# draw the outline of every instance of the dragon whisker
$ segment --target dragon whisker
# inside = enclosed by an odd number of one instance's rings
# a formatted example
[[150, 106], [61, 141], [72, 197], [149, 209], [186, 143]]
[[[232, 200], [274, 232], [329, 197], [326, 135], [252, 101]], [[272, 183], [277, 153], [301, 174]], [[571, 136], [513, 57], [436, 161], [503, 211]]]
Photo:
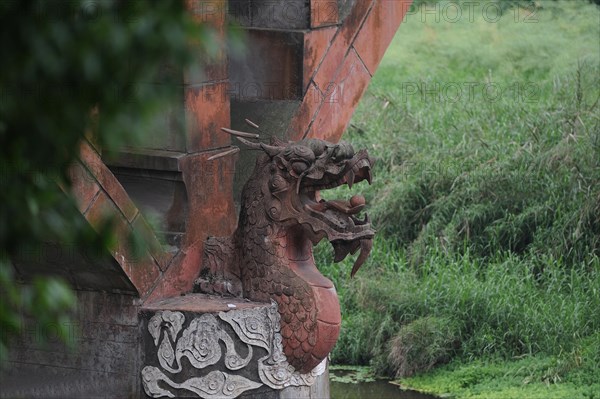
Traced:
[[245, 122], [249, 125], [256, 129], [259, 129], [259, 125], [257, 125], [257, 124], [253, 122], [248, 119], [245, 119]]
[[226, 128], [222, 127], [221, 130], [231, 135], [238, 137], [254, 138], [257, 139], [260, 137], [259, 134], [244, 132]]
[[237, 153], [240, 151], [239, 147], [235, 147], [233, 148], [228, 150], [214, 155], [208, 158], [207, 160], [210, 161], [223, 157]]

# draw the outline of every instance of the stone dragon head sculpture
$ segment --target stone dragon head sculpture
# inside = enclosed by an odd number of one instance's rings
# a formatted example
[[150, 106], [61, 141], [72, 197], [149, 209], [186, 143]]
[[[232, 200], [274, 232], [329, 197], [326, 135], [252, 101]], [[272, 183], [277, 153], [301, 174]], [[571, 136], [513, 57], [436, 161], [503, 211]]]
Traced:
[[337, 263], [349, 255], [360, 251], [351, 271], [352, 277], [368, 257], [375, 232], [366, 214], [362, 219], [359, 214], [365, 206], [365, 198], [358, 194], [348, 199], [325, 200], [320, 194], [325, 190], [343, 185], [350, 187], [364, 180], [371, 182], [371, 169], [374, 162], [365, 149], [355, 152], [350, 144], [343, 142], [335, 144], [317, 139], [306, 139], [296, 142], [283, 142], [276, 139], [267, 144], [252, 141], [239, 136], [256, 137], [252, 134], [223, 129], [234, 135], [251, 149], [260, 151], [253, 174], [244, 186], [237, 229], [231, 237], [209, 239], [206, 244], [202, 270], [195, 286], [195, 291], [241, 296], [256, 301], [277, 301], [281, 322], [284, 352], [290, 364], [299, 372], [308, 372], [320, 363], [332, 349], [339, 335], [341, 320], [338, 298], [333, 284], [317, 270], [311, 248], [323, 239], [331, 241]]

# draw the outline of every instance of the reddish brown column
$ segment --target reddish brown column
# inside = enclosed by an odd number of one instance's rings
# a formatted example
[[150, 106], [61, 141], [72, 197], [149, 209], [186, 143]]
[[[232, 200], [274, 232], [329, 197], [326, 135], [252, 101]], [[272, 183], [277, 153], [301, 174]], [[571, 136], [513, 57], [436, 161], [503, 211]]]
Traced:
[[[210, 156], [222, 151], [231, 145], [230, 137], [222, 132], [220, 127], [230, 127], [230, 106], [228, 90], [227, 56], [224, 49], [215, 58], [184, 72], [184, 96], [186, 148], [187, 155], [179, 159], [179, 167], [182, 173], [187, 195], [187, 204], [188, 208], [185, 234], [180, 251], [150, 297], [151, 300], [164, 297], [175, 296], [191, 291], [193, 282], [199, 273], [204, 240], [210, 235], [217, 236], [231, 235], [236, 223], [236, 214], [232, 196], [233, 176], [235, 168], [235, 156], [228, 156], [209, 161]], [[189, 11], [198, 22], [210, 25], [225, 40], [225, 27], [227, 7], [227, 0], [202, 1], [196, 0], [187, 0], [186, 4]]]

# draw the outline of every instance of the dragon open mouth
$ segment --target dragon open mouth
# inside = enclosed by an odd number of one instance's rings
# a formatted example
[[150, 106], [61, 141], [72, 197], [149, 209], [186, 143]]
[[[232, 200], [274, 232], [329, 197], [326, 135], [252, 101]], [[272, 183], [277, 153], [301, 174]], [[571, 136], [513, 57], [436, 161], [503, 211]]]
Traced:
[[324, 175], [325, 184], [317, 184], [309, 182], [301, 188], [300, 197], [304, 210], [325, 223], [329, 228], [322, 229], [334, 248], [334, 262], [340, 262], [350, 254], [354, 254], [360, 250], [351, 272], [352, 278], [367, 258], [372, 248], [372, 240], [376, 231], [371, 226], [369, 217], [366, 211], [363, 218], [359, 217], [360, 212], [365, 208], [366, 202], [365, 198], [359, 194], [353, 196], [347, 200], [336, 199], [326, 200], [321, 197], [321, 190], [331, 189], [346, 184], [350, 189], [354, 184], [366, 180], [370, 185], [372, 177], [371, 170], [373, 161], [366, 153], [361, 151], [351, 160], [341, 174], [328, 176]]

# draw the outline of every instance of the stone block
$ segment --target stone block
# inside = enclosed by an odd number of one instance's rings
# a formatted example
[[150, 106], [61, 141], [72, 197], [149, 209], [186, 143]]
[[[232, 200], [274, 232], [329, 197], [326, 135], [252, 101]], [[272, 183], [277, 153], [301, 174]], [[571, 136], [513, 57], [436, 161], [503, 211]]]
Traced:
[[244, 27], [275, 29], [305, 29], [309, 27], [310, 17], [310, 11], [307, 2], [303, 0], [229, 0], [228, 14], [230, 20]]
[[251, 22], [252, 27], [260, 28], [283, 29], [289, 30], [294, 29], [305, 29], [309, 27], [310, 21], [310, 10], [307, 1], [303, 0], [251, 0], [250, 4]]
[[411, 6], [412, 0], [377, 0], [359, 32], [354, 42], [354, 47], [365, 64], [372, 76], [374, 74], [384, 54], [395, 34], [406, 13]]
[[77, 203], [79, 211], [83, 213], [87, 209], [91, 202], [100, 189], [96, 180], [84, 166], [79, 161], [75, 161], [70, 167], [68, 172], [71, 183], [71, 192]]
[[[188, 245], [200, 240], [203, 241], [208, 235], [223, 236], [231, 234], [236, 222], [232, 194], [233, 175], [235, 171], [235, 155], [226, 156], [212, 160], [208, 158], [223, 151], [222, 150], [188, 155], [181, 160], [181, 168], [188, 195], [189, 208], [185, 241], [184, 245]], [[219, 135], [227, 135], [220, 132]]]
[[227, 14], [228, 2], [227, 0], [185, 0], [185, 5], [186, 9], [198, 23], [210, 24], [212, 25], [221, 26], [225, 24]]
[[244, 27], [251, 27], [251, 1], [245, 0], [229, 0], [228, 5], [228, 19], [235, 24]]
[[[170, 245], [165, 247], [165, 251], [171, 251], [179, 247], [182, 237], [185, 233], [187, 214], [187, 194], [179, 166], [179, 159], [183, 157], [185, 153], [171, 153], [167, 156], [161, 156], [168, 151], [158, 153], [158, 151], [146, 151], [142, 157], [139, 153], [122, 153], [117, 162], [113, 162], [110, 167], [112, 171], [140, 211], [145, 217], [156, 221], [155, 230], [151, 235], [156, 235], [161, 243]], [[168, 261], [163, 259], [156, 259], [163, 268]], [[170, 252], [164, 254], [169, 260], [172, 256]]]
[[337, 0], [310, 0], [310, 24], [312, 29], [326, 26], [337, 25], [339, 21], [339, 8]]
[[354, 111], [366, 89], [370, 81], [371, 76], [354, 50], [351, 50], [342, 65], [342, 67], [334, 83], [326, 94], [325, 100], [309, 130], [308, 136], [322, 139], [333, 142], [338, 142], [349, 123]]
[[89, 291], [77, 291], [78, 301], [77, 319], [79, 323], [85, 323], [90, 322], [109, 325], [116, 325], [133, 327], [137, 327], [137, 314], [139, 306], [139, 299], [133, 295], [113, 294]]
[[294, 371], [283, 356], [281, 343], [279, 314], [275, 303], [270, 304], [251, 302], [238, 298], [226, 298], [196, 294], [190, 294], [185, 296], [157, 301], [146, 305], [140, 312], [143, 354], [142, 358], [141, 381], [142, 389], [148, 397], [174, 396], [183, 398], [187, 397], [256, 398], [290, 398], [289, 394], [302, 394], [297, 398], [310, 398], [311, 387], [325, 370], [325, 362], [305, 375]]
[[174, 254], [169, 252], [164, 251], [162, 246], [156, 236], [154, 231], [142, 215], [138, 213], [138, 215], [131, 225], [135, 234], [138, 234], [142, 239], [149, 253], [154, 259], [162, 271], [166, 270], [173, 257]]
[[304, 39], [303, 77], [303, 89], [307, 91], [311, 79], [317, 70], [331, 44], [331, 41], [337, 30], [335, 27], [313, 30], [305, 34]]
[[220, 128], [229, 126], [230, 122], [230, 108], [228, 96], [228, 85], [226, 81], [221, 83], [207, 84], [199, 86], [190, 86], [185, 88], [185, 99], [187, 142], [187, 152], [190, 153], [228, 146], [231, 141], [229, 136], [220, 131]]
[[331, 83], [335, 82], [336, 76], [338, 71], [341, 66], [341, 62], [346, 56], [353, 41], [370, 9], [374, 0], [362, 0], [355, 3], [336, 34], [327, 53], [315, 75], [314, 80], [317, 86], [321, 91], [326, 92]]
[[28, 320], [26, 330], [27, 336], [17, 345], [11, 345], [10, 357], [0, 371], [0, 398], [81, 398], [140, 398], [139, 385], [139, 332], [137, 310], [130, 312], [136, 300], [134, 296], [111, 294], [88, 291], [77, 291], [79, 310], [74, 316], [67, 329], [69, 340], [75, 342], [77, 350], [70, 350], [57, 339], [56, 325], [41, 325], [34, 320]]
[[13, 265], [20, 276], [25, 281], [30, 281], [38, 275], [63, 277], [75, 290], [100, 290], [108, 292], [117, 292], [133, 294], [137, 291], [127, 278], [121, 267], [111, 255], [107, 249], [82, 249], [72, 243], [43, 242], [41, 246], [30, 250], [22, 249], [13, 259]]
[[180, 249], [170, 263], [169, 267], [154, 290], [150, 298], [154, 300], [163, 297], [175, 296], [191, 291], [195, 279], [199, 273], [204, 240], [210, 235], [217, 236], [225, 236], [231, 234], [236, 224], [235, 210], [232, 194], [232, 186], [235, 169], [235, 154], [211, 160], [207, 159], [227, 149], [191, 154], [181, 159], [180, 166], [188, 195], [188, 208], [186, 226], [186, 233]]
[[[206, 52], [202, 50], [203, 45], [191, 43], [192, 51], [197, 53], [199, 63], [192, 66], [184, 71], [184, 84], [188, 85], [192, 85], [223, 80], [227, 79], [227, 56], [225, 46], [225, 40], [217, 45], [222, 45], [212, 57], [207, 57]], [[197, 22], [212, 30], [211, 34], [217, 37], [224, 38], [226, 34], [225, 30], [228, 7], [228, 0], [185, 0], [187, 10]]]
[[[184, 85], [195, 85], [207, 83], [215, 83], [226, 80], [228, 77], [228, 56], [223, 48], [218, 49], [215, 54], [209, 56], [198, 46], [192, 46], [193, 51], [198, 53], [201, 58], [198, 63], [186, 68], [183, 73], [183, 77]], [[217, 29], [217, 34], [224, 35], [223, 28]]]
[[165, 96], [161, 100], [161, 104], [160, 109], [148, 117], [144, 124], [144, 133], [135, 144], [135, 149], [169, 150], [167, 151], [185, 151], [185, 115], [183, 94], [181, 88], [183, 81], [183, 71], [179, 71], [177, 81], [166, 83], [139, 83], [142, 84], [149, 84], [160, 85], [161, 95]]
[[114, 225], [115, 243], [114, 248], [109, 248], [112, 255], [136, 288], [140, 296], [145, 296], [155, 284], [159, 276], [160, 272], [155, 260], [150, 256], [148, 252], [135, 253], [130, 246], [130, 238], [132, 231], [131, 227], [118, 211], [115, 205], [105, 193], [101, 192], [84, 215], [93, 228], [98, 228], [110, 217]]
[[149, 297], [147, 301], [152, 301], [163, 298], [175, 297], [191, 291], [193, 287], [194, 281], [197, 277], [200, 269], [203, 249], [203, 241], [199, 240], [191, 244], [186, 246], [177, 252], [169, 267], [166, 271]]
[[253, 29], [245, 31], [247, 48], [243, 57], [233, 57], [230, 61], [230, 79], [229, 96], [232, 101], [245, 102], [263, 100], [296, 100], [302, 98], [302, 78], [304, 36], [303, 32], [266, 30]]
[[138, 212], [138, 210], [116, 178], [108, 168], [95, 150], [85, 141], [80, 148], [80, 159], [86, 166], [91, 173], [96, 179], [118, 208], [120, 213], [130, 222], [134, 219]]
[[300, 140], [305, 136], [317, 113], [323, 102], [323, 95], [313, 82], [311, 82], [302, 102], [296, 113], [288, 126], [287, 137], [291, 140]]
[[[186, 153], [173, 151], [159, 150], [137, 149], [128, 148], [120, 151], [113, 157], [107, 159], [103, 159], [110, 167], [119, 168], [150, 170], [175, 172], [179, 172], [179, 159]], [[146, 176], [150, 177], [148, 172]]]

